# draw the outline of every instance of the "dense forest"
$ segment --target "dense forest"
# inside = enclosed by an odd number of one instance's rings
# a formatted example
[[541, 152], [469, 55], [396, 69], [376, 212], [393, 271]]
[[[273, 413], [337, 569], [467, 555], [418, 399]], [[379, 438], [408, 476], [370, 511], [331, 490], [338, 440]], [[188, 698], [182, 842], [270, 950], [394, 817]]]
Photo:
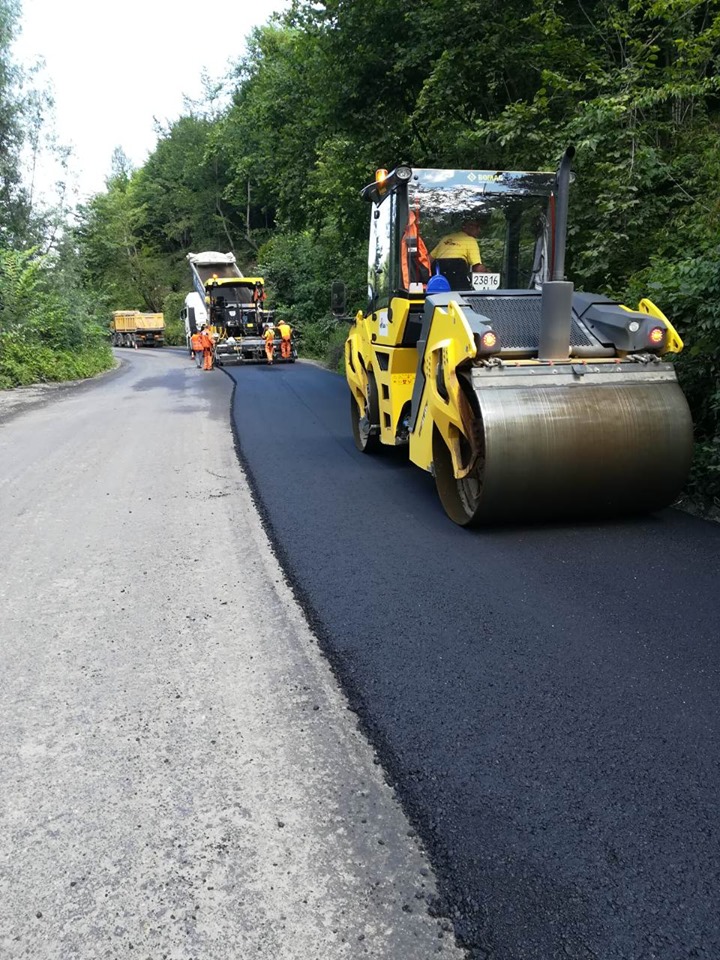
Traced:
[[[36, 222], [16, 165], [22, 141], [32, 137], [32, 105], [22, 101], [11, 66], [0, 72], [0, 280], [0, 385], [13, 382], [12, 352], [31, 339], [51, 349], [97, 357], [99, 321], [113, 308], [160, 310], [176, 318], [189, 282], [185, 254], [203, 249], [234, 250], [243, 270], [260, 270], [267, 279], [272, 298], [302, 332], [304, 351], [336, 357], [344, 334], [329, 318], [329, 285], [337, 277], [347, 281], [351, 303], [364, 307], [367, 212], [357, 193], [378, 168], [399, 164], [522, 169], [553, 168], [567, 143], [576, 147], [567, 272], [579, 287], [620, 297], [632, 306], [648, 295], [671, 317], [687, 344], [677, 366], [695, 418], [698, 443], [691, 492], [720, 502], [720, 0], [480, 0], [321, 0], [295, 0], [288, 12], [253, 32], [231, 76], [159, 133], [156, 149], [140, 169], [132, 169], [119, 149], [104, 192], [93, 197], [48, 245], [49, 223]], [[19, 14], [11, 0], [0, 0], [0, 52], [6, 53]]]

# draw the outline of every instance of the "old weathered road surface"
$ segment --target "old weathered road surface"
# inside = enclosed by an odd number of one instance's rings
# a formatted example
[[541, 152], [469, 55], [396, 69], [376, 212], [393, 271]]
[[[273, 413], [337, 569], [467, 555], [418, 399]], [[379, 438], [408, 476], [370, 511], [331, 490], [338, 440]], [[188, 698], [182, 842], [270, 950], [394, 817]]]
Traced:
[[507, 528], [470, 533], [451, 525], [440, 509], [431, 479], [394, 454], [367, 457], [355, 452], [350, 435], [347, 392], [343, 379], [309, 365], [237, 368], [234, 416], [242, 452], [281, 555], [354, 705], [358, 708], [439, 871], [445, 903], [460, 936], [480, 956], [501, 960], [640, 960], [720, 957], [720, 527], [673, 511], [628, 523]]
[[179, 352], [125, 353], [125, 369], [94, 385], [0, 422], [0, 777], [0, 957], [4, 960], [128, 960], [241, 960], [262, 956], [277, 960], [460, 957], [447, 922], [430, 918], [425, 907], [435, 885], [416, 840], [281, 575], [257, 516], [235, 454], [230, 426], [231, 382], [220, 373], [198, 373]]

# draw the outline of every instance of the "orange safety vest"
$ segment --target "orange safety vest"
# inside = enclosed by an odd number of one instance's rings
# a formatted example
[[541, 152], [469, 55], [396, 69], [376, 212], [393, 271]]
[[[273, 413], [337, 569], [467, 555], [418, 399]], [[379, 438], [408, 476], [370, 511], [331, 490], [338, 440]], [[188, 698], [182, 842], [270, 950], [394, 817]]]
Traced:
[[191, 348], [193, 352], [198, 352], [203, 349], [202, 344], [202, 335], [197, 331], [191, 335]]
[[286, 323], [280, 323], [277, 328], [280, 335], [283, 340], [290, 340], [292, 333], [292, 328]]
[[415, 282], [426, 284], [429, 279], [431, 272], [430, 260], [426, 245], [419, 234], [418, 225], [418, 216], [415, 211], [411, 210], [408, 217], [408, 222], [402, 237], [401, 256], [401, 275], [404, 290], [409, 290], [410, 283]]
[[205, 351], [212, 350], [214, 346], [214, 341], [208, 334], [204, 332], [200, 334], [200, 338], [201, 348]]

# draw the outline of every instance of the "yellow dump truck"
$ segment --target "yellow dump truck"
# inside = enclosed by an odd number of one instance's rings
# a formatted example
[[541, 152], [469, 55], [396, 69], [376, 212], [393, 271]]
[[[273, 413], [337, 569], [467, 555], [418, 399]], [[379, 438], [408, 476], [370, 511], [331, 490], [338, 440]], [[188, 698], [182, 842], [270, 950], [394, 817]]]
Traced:
[[164, 342], [164, 315], [160, 313], [145, 313], [135, 310], [129, 311], [113, 311], [111, 325], [111, 338], [113, 346], [122, 347], [149, 346], [162, 346]]

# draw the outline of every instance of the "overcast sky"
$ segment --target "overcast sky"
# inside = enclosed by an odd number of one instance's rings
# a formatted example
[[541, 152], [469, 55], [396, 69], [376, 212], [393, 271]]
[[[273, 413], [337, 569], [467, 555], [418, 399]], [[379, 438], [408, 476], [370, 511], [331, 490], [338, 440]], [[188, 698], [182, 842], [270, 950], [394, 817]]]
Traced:
[[[22, 33], [15, 47], [16, 59], [27, 64], [43, 57], [46, 63], [43, 77], [53, 85], [56, 126], [59, 141], [74, 147], [72, 170], [76, 190], [82, 195], [103, 190], [115, 146], [121, 146], [134, 165], [140, 165], [155, 145], [154, 120], [175, 119], [183, 110], [183, 94], [198, 100], [202, 91], [201, 74], [204, 67], [214, 79], [224, 74], [229, 60], [237, 61], [245, 50], [245, 38], [252, 28], [267, 21], [273, 12], [287, 7], [287, 0], [240, 0], [234, 3], [192, 3], [187, 0], [124, 0], [115, 6], [96, 0], [22, 0]], [[46, 169], [43, 174], [45, 181], [52, 175]]]

